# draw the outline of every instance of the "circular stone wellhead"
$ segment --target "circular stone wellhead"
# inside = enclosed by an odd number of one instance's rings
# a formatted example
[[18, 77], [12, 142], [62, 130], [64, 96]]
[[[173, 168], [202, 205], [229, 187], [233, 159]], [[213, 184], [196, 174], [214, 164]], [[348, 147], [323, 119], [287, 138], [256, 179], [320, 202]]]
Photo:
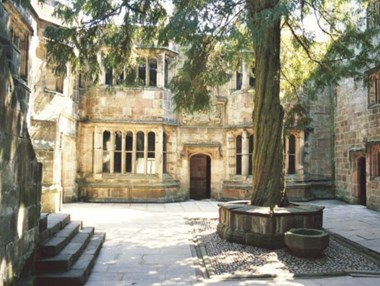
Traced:
[[322, 256], [324, 250], [328, 247], [329, 243], [329, 233], [323, 229], [301, 228], [294, 228], [284, 233], [284, 239], [285, 245], [289, 248], [291, 252], [297, 256], [302, 257], [309, 258], [313, 258]]

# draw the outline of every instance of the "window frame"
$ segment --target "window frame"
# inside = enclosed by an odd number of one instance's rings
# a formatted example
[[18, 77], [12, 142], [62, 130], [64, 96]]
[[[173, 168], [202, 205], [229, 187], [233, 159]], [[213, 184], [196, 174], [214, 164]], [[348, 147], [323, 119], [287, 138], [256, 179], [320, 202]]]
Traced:
[[138, 174], [140, 175], [157, 174], [157, 148], [159, 145], [157, 141], [158, 131], [148, 130], [139, 130], [133, 131], [126, 129], [125, 131], [104, 129], [101, 133], [102, 155], [101, 160], [102, 164], [101, 173], [114, 175], [121, 174], [131, 174], [133, 175]]
[[369, 108], [373, 107], [380, 106], [380, 70], [373, 72], [369, 75], [368, 88], [368, 106]]
[[378, 143], [372, 143], [370, 146], [370, 176], [371, 180], [379, 179], [380, 177], [380, 142], [376, 142]]

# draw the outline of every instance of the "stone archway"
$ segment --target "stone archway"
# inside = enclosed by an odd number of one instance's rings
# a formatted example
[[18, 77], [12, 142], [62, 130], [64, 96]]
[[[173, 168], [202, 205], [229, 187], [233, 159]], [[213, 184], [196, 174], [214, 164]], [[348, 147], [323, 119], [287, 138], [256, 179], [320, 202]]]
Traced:
[[364, 157], [360, 157], [357, 161], [357, 176], [358, 176], [357, 180], [358, 184], [358, 196], [359, 202], [360, 204], [365, 206], [366, 204], [366, 160]]
[[197, 154], [190, 157], [190, 199], [200, 200], [202, 199], [206, 199], [210, 198], [211, 192], [211, 159], [208, 155], [202, 154]]

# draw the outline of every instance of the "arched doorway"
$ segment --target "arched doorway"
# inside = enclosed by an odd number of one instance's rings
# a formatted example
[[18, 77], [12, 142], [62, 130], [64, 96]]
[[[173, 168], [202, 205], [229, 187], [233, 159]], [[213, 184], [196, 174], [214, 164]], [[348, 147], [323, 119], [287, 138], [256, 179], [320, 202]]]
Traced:
[[211, 160], [209, 156], [202, 154], [193, 155], [190, 159], [190, 199], [200, 200], [210, 198], [211, 188]]
[[364, 157], [360, 157], [357, 162], [358, 177], [359, 199], [359, 203], [362, 205], [366, 205], [366, 160]]

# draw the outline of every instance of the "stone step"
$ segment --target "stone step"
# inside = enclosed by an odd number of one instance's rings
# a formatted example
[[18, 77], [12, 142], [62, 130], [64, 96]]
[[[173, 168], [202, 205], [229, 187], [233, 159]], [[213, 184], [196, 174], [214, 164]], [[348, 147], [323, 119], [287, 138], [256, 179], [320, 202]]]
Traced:
[[59, 272], [68, 271], [75, 262], [79, 257], [87, 246], [94, 231], [94, 227], [85, 227], [76, 234], [68, 244], [64, 247], [60, 253], [52, 257], [41, 258], [36, 261], [36, 269], [37, 273]]
[[66, 272], [54, 272], [38, 275], [35, 280], [35, 285], [44, 286], [80, 286], [84, 285], [89, 275], [102, 246], [105, 239], [105, 233], [95, 233], [91, 238], [87, 246], [84, 250], [82, 254], [76, 262], [72, 266], [70, 270]]
[[50, 238], [61, 229], [70, 222], [71, 218], [70, 219], [70, 214], [56, 213], [52, 213], [47, 215], [47, 225], [46, 229], [41, 232], [40, 233], [40, 243], [44, 242]]
[[80, 221], [73, 221], [69, 223], [64, 227], [64, 228], [60, 230], [52, 237], [40, 245], [40, 257], [49, 257], [57, 255], [69, 242], [79, 231], [82, 227], [82, 222]]

